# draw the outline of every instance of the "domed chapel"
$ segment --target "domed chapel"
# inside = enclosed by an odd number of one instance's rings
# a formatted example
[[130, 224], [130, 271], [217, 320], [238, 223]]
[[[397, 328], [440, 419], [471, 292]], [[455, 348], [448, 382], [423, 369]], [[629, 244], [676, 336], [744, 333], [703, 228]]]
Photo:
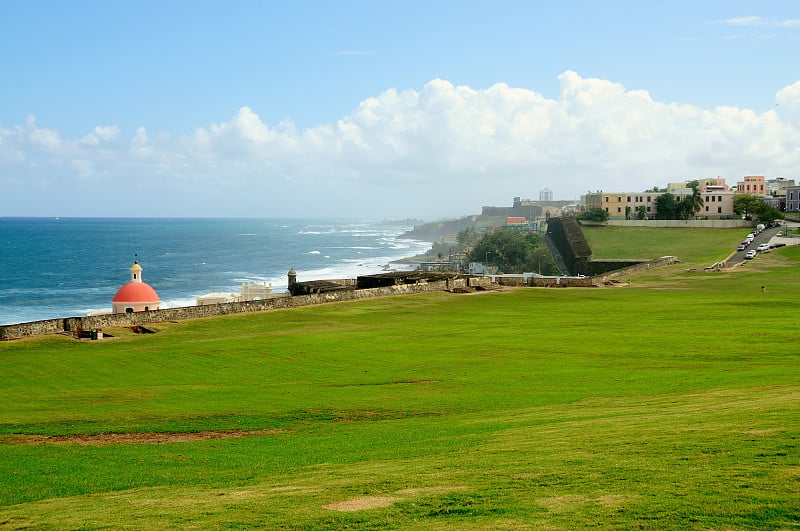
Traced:
[[129, 313], [141, 311], [157, 310], [161, 302], [157, 293], [150, 285], [142, 281], [142, 268], [137, 261], [136, 260], [130, 270], [131, 279], [118, 290], [112, 301], [112, 313]]

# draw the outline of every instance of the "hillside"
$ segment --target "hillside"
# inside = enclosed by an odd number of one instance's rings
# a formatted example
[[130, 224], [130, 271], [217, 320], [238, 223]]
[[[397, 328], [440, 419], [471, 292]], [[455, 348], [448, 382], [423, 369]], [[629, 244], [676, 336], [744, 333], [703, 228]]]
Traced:
[[443, 220], [415, 225], [413, 229], [400, 236], [401, 238], [412, 239], [431, 242], [437, 242], [446, 236], [453, 236], [462, 230], [469, 227], [480, 229], [487, 227], [499, 227], [505, 225], [505, 217], [474, 215], [451, 220]]
[[4, 527], [195, 527], [484, 529], [489, 528], [792, 528], [799, 522], [800, 367], [795, 328], [771, 322], [795, 308], [800, 292], [800, 249], [784, 249], [761, 256], [734, 273], [692, 274], [673, 268], [667, 278], [641, 275], [623, 289], [525, 289], [477, 295], [429, 294], [164, 324], [149, 336], [114, 329], [115, 339], [99, 342], [75, 341], [61, 336], [0, 343], [0, 521]]

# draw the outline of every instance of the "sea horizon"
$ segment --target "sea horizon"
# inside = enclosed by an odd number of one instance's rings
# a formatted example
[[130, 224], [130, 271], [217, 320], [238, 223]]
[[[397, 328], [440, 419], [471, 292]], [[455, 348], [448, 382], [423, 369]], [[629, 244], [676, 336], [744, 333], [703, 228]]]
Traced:
[[0, 216], [0, 325], [76, 316], [111, 310], [111, 299], [119, 288], [130, 279], [129, 268], [136, 259], [143, 268], [142, 278], [158, 292], [164, 309], [195, 305], [197, 296], [213, 292], [238, 292], [245, 283], [270, 283], [276, 293], [286, 290], [288, 269], [295, 268], [299, 280], [347, 278], [405, 267], [389, 265], [394, 261], [424, 252], [430, 247], [430, 243], [397, 238], [413, 226], [412, 220], [383, 221], [355, 218], [282, 217], [278, 218], [136, 217]]

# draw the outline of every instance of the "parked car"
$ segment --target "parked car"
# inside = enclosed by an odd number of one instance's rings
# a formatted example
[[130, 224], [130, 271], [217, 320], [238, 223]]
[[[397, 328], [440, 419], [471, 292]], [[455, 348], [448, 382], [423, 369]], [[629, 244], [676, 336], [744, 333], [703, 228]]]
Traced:
[[760, 252], [765, 251], [769, 249], [769, 244], [765, 243], [761, 243], [763, 244], [758, 245], [756, 249], [757, 252]]
[[737, 247], [737, 251], [744, 251], [746, 249], [746, 245], [742, 244]]
[[753, 259], [756, 255], [757, 254], [755, 250], [752, 249], [746, 252], [745, 259]]

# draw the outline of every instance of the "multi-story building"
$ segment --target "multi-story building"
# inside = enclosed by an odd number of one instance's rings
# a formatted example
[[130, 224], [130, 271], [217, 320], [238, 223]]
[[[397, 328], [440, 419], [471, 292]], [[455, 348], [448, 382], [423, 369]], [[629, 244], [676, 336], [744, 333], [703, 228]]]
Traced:
[[553, 201], [553, 191], [550, 189], [546, 188], [539, 191], [539, 201], [549, 202]]
[[719, 191], [709, 190], [701, 194], [703, 201], [703, 205], [697, 215], [698, 217], [719, 218], [728, 218], [734, 216], [733, 206], [734, 192], [728, 191]]
[[786, 212], [800, 212], [800, 186], [794, 185], [796, 186], [788, 186], [786, 189]]
[[602, 193], [600, 198], [601, 200], [601, 208], [609, 214], [609, 219], [626, 219], [626, 212], [629, 216], [631, 211], [626, 211], [626, 207], [631, 207], [628, 203], [628, 195], [625, 193]]
[[592, 193], [590, 192], [583, 196], [583, 201], [585, 206], [585, 210], [590, 210], [594, 208], [602, 208], [602, 192], [598, 192]]
[[776, 178], [767, 180], [766, 182], [767, 192], [776, 195], [785, 195], [783, 194], [775, 194], [778, 192], [786, 190], [788, 187], [797, 185], [793, 179], [789, 179], [781, 177], [776, 177]]
[[[637, 219], [640, 207], [644, 207], [647, 219], [654, 219], [657, 215], [656, 199], [665, 192], [651, 192], [619, 193], [604, 193], [586, 194], [585, 199], [586, 209], [601, 208], [609, 214], [609, 219]], [[703, 205], [696, 215], [700, 218], [706, 218], [717, 219], [734, 217], [733, 204], [734, 192], [727, 190], [712, 190], [716, 186], [711, 186], [709, 191], [701, 194]], [[691, 194], [690, 188], [688, 192], [673, 194], [678, 202]]]
[[743, 181], [737, 182], [737, 187], [736, 194], [763, 195], [767, 195], [767, 188], [764, 176], [745, 176]]

